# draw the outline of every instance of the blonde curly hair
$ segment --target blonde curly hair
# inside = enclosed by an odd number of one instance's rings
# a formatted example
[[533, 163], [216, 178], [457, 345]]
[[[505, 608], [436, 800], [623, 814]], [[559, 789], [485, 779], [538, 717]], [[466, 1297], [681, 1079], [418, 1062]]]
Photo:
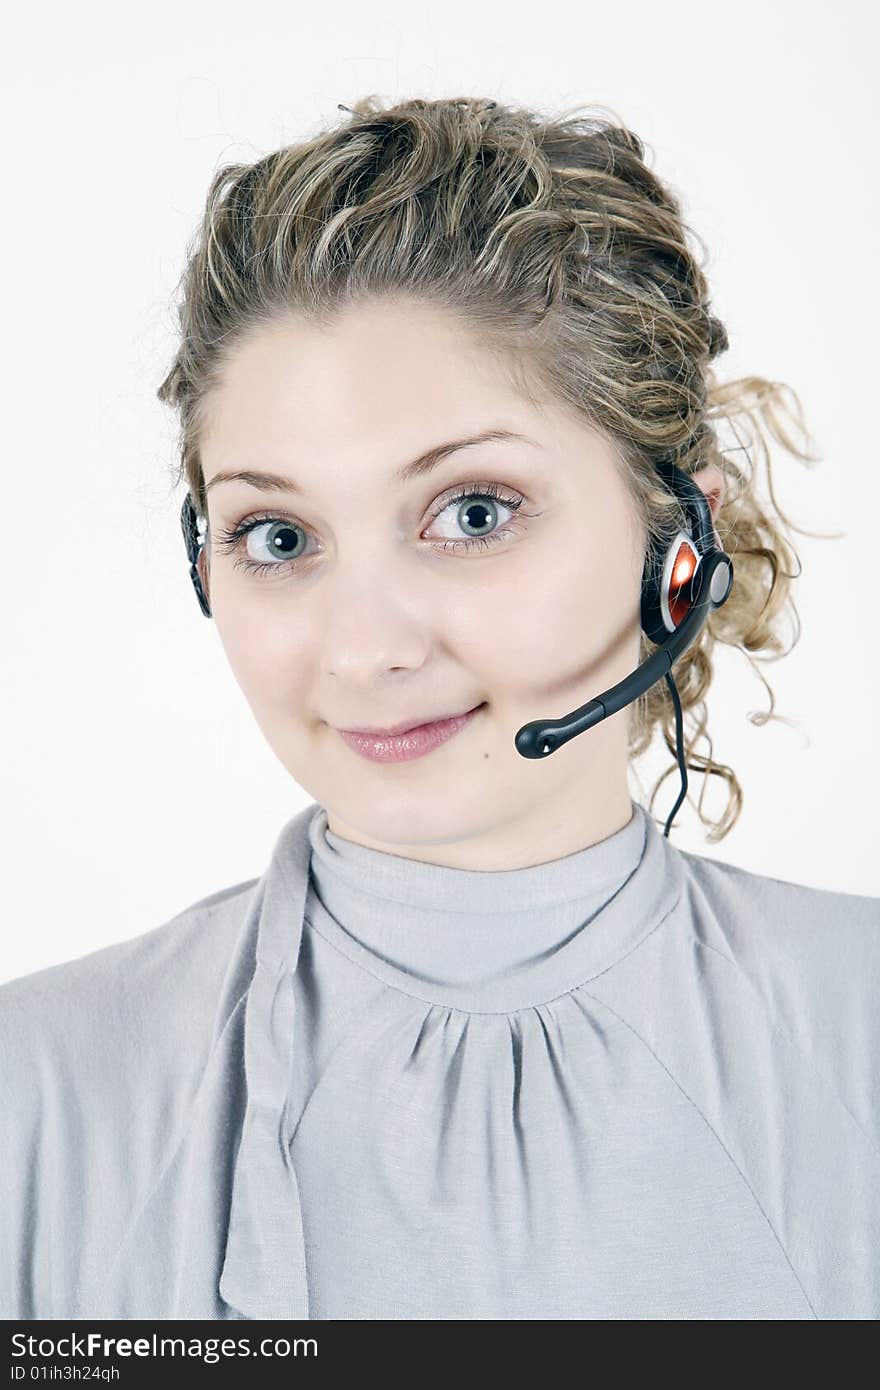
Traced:
[[[790, 585], [800, 572], [800, 559], [786, 531], [799, 528], [780, 510], [773, 492], [767, 435], [805, 464], [817, 459], [793, 441], [790, 426], [807, 436], [799, 400], [788, 385], [751, 376], [719, 384], [709, 363], [729, 346], [724, 324], [710, 311], [707, 285], [676, 195], [646, 166], [643, 141], [604, 108], [579, 106], [553, 115], [482, 99], [410, 99], [388, 106], [367, 95], [331, 128], [247, 164], [230, 163], [215, 173], [178, 288], [179, 347], [157, 395], [180, 413], [176, 484], [185, 478], [199, 516], [208, 517], [198, 443], [227, 362], [245, 338], [293, 311], [325, 324], [344, 306], [394, 294], [437, 304], [463, 316], [510, 368], [523, 393], [548, 392], [611, 437], [647, 535], [669, 541], [684, 522], [679, 503], [661, 483], [654, 463], [664, 459], [688, 474], [713, 464], [725, 474], [726, 490], [714, 527], [734, 563], [735, 581], [728, 602], [710, 614], [699, 638], [673, 668], [685, 720], [684, 750], [687, 767], [705, 774], [697, 811], [713, 842], [729, 833], [742, 811], [743, 789], [731, 766], [714, 761], [705, 704], [717, 641], [770, 661], [792, 649], [801, 633]], [[670, 754], [676, 751], [673, 705], [664, 682], [658, 682], [632, 705], [628, 751], [632, 760], [647, 752], [658, 726]], [[728, 806], [717, 823], [703, 813], [703, 797], [710, 775], [728, 784]], [[753, 451], [766, 463], [770, 502], [765, 506], [755, 490]], [[779, 633], [786, 607], [794, 617], [795, 635], [786, 649]], [[761, 676], [770, 696], [770, 711], [748, 715], [758, 725], [776, 717], [773, 691]], [[723, 447], [720, 426], [728, 426], [738, 444]], [[674, 760], [652, 790], [650, 808], [663, 781], [678, 766]], [[643, 632], [640, 661], [657, 649]]]

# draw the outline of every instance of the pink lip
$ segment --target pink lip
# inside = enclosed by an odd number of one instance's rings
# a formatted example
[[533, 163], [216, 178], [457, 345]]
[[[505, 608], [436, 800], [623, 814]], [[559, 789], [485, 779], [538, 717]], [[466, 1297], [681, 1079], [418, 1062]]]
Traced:
[[396, 735], [377, 734], [339, 730], [340, 735], [348, 746], [368, 759], [379, 762], [400, 762], [419, 758], [453, 737], [483, 708], [482, 704], [469, 711], [448, 719], [425, 724]]

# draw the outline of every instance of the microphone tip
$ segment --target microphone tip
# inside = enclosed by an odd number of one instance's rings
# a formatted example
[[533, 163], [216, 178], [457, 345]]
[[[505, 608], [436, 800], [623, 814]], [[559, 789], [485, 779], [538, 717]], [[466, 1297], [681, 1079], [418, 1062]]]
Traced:
[[534, 759], [546, 756], [556, 748], [556, 742], [552, 735], [545, 732], [546, 726], [540, 721], [534, 721], [520, 728], [515, 737], [515, 745], [518, 751], [522, 756]]

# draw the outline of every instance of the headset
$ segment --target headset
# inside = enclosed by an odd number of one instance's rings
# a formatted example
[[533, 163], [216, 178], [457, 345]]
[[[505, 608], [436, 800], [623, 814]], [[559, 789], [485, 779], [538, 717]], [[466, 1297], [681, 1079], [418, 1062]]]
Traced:
[[[664, 483], [682, 504], [688, 530], [680, 530], [665, 546], [652, 537], [643, 572], [640, 612], [642, 630], [659, 648], [623, 679], [563, 718], [537, 719], [522, 726], [515, 735], [515, 748], [524, 758], [544, 758], [575, 737], [631, 703], [661, 679], [666, 679], [675, 710], [677, 759], [681, 776], [681, 790], [664, 828], [666, 838], [687, 790], [687, 766], [683, 750], [683, 720], [680, 700], [671, 669], [673, 662], [682, 656], [697, 639], [711, 611], [720, 607], [728, 598], [733, 582], [733, 565], [714, 528], [708, 501], [696, 483], [675, 465], [662, 460], [654, 463]], [[188, 491], [180, 514], [192, 581], [203, 615], [212, 616], [196, 564], [205, 539], [200, 539], [193, 497]]]

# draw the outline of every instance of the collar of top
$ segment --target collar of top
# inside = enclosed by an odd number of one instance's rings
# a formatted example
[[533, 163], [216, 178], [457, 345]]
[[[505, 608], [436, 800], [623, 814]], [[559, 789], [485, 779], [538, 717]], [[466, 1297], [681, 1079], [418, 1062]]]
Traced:
[[[202, 1078], [188, 1110], [185, 1125], [152, 1189], [141, 1199], [123, 1240], [87, 1310], [88, 1316], [183, 1319], [308, 1319], [309, 1300], [299, 1188], [290, 1153], [290, 1141], [297, 1118], [289, 1112], [295, 1007], [294, 984], [309, 882], [309, 824], [318, 807], [313, 801], [284, 825], [265, 873], [233, 902], [243, 918], [224, 979]], [[587, 929], [611, 932], [610, 911], [619, 930], [635, 915], [640, 940], [674, 907], [683, 887], [680, 859], [649, 818], [645, 851], [638, 870]], [[654, 885], [648, 909], [634, 884], [645, 873]]]

